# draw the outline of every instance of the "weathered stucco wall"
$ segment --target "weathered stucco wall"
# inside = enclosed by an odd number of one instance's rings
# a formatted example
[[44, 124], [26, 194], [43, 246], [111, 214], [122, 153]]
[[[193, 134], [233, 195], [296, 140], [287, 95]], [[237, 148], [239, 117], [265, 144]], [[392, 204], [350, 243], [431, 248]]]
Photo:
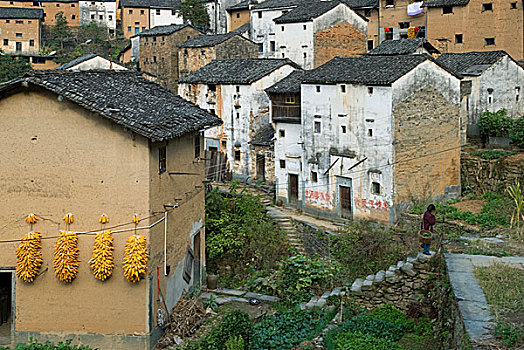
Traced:
[[[76, 231], [88, 231], [102, 228], [97, 219], [103, 212], [110, 216], [110, 225], [130, 222], [134, 212], [145, 218], [149, 215], [150, 182], [148, 140], [126, 131], [121, 127], [66, 101], [58, 102], [56, 95], [30, 89], [0, 100], [0, 155], [3, 160], [0, 172], [0, 221], [8, 225], [1, 232], [2, 239], [19, 239], [30, 230], [23, 218], [32, 211], [50, 220], [40, 220], [33, 229], [42, 232], [43, 260], [42, 273], [32, 285], [17, 279], [15, 290], [15, 330], [21, 339], [28, 334], [61, 335], [78, 334], [78, 340], [87, 339], [93, 334], [134, 335], [134, 345], [124, 348], [144, 348], [149, 330], [149, 284], [147, 278], [134, 285], [123, 278], [122, 263], [125, 241], [130, 233], [115, 234], [115, 267], [112, 278], [104, 282], [96, 281], [87, 263], [91, 256], [94, 236], [79, 236], [80, 266], [78, 277], [70, 284], [61, 283], [54, 277], [53, 262], [53, 251], [56, 239], [44, 239], [58, 235], [58, 229], [65, 229], [62, 218], [66, 212], [74, 213], [75, 221], [71, 228]], [[0, 255], [0, 266], [11, 267], [16, 265], [15, 251], [17, 243], [3, 245]], [[108, 339], [105, 347], [118, 337]], [[142, 231], [145, 236], [150, 239], [148, 231]], [[143, 224], [152, 222], [144, 219]]]

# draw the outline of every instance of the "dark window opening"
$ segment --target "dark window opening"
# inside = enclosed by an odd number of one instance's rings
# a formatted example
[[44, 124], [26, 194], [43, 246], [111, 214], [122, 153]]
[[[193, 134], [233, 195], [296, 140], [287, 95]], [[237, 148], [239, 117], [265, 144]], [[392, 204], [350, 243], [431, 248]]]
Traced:
[[372, 50], [374, 47], [374, 41], [372, 40], [368, 40], [367, 43], [367, 48], [368, 50]]
[[442, 9], [442, 13], [445, 14], [452, 14], [453, 12], [453, 7], [451, 6], [444, 6]]
[[280, 158], [279, 163], [281, 169], [285, 169], [286, 165], [286, 161], [282, 159], [281, 160]]
[[321, 87], [320, 86], [316, 86], [316, 92], [319, 93], [321, 92]]
[[199, 134], [195, 135], [194, 143], [195, 157], [195, 158], [199, 158], [201, 155], [201, 136], [202, 135]]
[[517, 7], [517, 3], [516, 2], [512, 2], [511, 4], [510, 2], [510, 9], [516, 9]]
[[399, 35], [400, 39], [408, 39], [408, 37], [407, 33], [402, 33]]
[[258, 14], [258, 18], [262, 18], [262, 11], [258, 11], [257, 16]]
[[288, 104], [295, 104], [295, 96], [293, 95], [287, 95], [285, 98], [285, 103]]
[[394, 0], [386, 0], [386, 6], [394, 6], [395, 4]]
[[167, 163], [166, 156], [166, 146], [161, 146], [163, 147], [159, 147], [159, 174], [166, 172], [166, 167]]
[[240, 150], [235, 150], [234, 153], [234, 157], [235, 161], [239, 162], [241, 159], [241, 154]]
[[494, 45], [495, 45], [495, 38], [486, 38], [484, 39], [485, 41], [485, 45], [489, 46]]
[[314, 124], [314, 133], [321, 133], [321, 122], [319, 121], [315, 121]]
[[364, 12], [364, 16], [367, 17], [371, 17], [372, 13], [372, 9], [365, 9]]
[[263, 43], [259, 43], [258, 45], [258, 49], [259, 53], [262, 53], [263, 51]]
[[341, 91], [342, 93], [346, 93], [346, 85], [341, 85]]
[[284, 138], [285, 136], [285, 131], [284, 129], [280, 129], [279, 132], [279, 136], [280, 138]]
[[378, 195], [380, 195], [381, 191], [381, 187], [379, 183], [375, 182], [372, 182], [372, 193]]
[[318, 173], [313, 171], [312, 170], [310, 176], [311, 182], [315, 183], [318, 182]]
[[399, 28], [402, 29], [408, 29], [410, 25], [410, 22], [400, 22], [399, 24]]
[[393, 40], [393, 28], [385, 28], [384, 30], [385, 36], [384, 40]]
[[274, 52], [276, 48], [276, 44], [275, 41], [270, 41], [270, 51], [273, 52]]
[[368, 87], [368, 94], [373, 94], [373, 87]]
[[209, 84], [208, 87], [209, 91], [214, 92], [216, 91], [216, 85], [214, 84]]
[[463, 34], [455, 34], [455, 43], [458, 44], [462, 44], [463, 42]]
[[342, 125], [341, 128], [341, 132], [345, 134], [347, 130], [346, 126], [344, 125]]
[[240, 18], [240, 13], [236, 13], [236, 18]]
[[373, 136], [373, 130], [372, 129], [368, 129], [368, 136], [371, 137]]
[[491, 3], [486, 3], [482, 4], [482, 10], [483, 12], [488, 11], [493, 11], [493, 4]]

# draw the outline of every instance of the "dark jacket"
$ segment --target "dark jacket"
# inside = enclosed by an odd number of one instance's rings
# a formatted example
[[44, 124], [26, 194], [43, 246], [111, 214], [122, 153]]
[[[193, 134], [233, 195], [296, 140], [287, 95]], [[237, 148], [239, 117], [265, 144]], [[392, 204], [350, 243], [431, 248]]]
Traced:
[[428, 231], [433, 232], [433, 226], [435, 225], [436, 221], [436, 217], [428, 211], [426, 211], [423, 216], [423, 218], [421, 228]]

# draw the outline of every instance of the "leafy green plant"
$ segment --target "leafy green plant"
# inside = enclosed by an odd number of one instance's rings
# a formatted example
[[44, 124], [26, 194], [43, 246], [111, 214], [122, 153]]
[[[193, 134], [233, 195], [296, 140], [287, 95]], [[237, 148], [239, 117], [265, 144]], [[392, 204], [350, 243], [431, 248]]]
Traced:
[[327, 349], [332, 350], [405, 350], [402, 346], [389, 340], [375, 337], [369, 334], [356, 333], [350, 332], [342, 332], [337, 334], [334, 341], [328, 341], [326, 345]]
[[494, 113], [486, 111], [482, 114], [479, 120], [479, 124], [480, 130], [482, 135], [487, 136], [494, 136], [499, 137], [508, 136], [513, 123], [513, 120], [507, 116], [507, 109], [500, 109]]
[[23, 75], [27, 72], [32, 70], [31, 65], [20, 56], [10, 55], [0, 55], [0, 83], [8, 81], [17, 77]]
[[189, 21], [195, 26], [201, 29], [207, 29], [209, 26], [209, 16], [205, 6], [205, 2], [201, 0], [183, 0], [180, 3], [179, 14], [183, 17], [184, 21]]
[[[91, 348], [85, 345], [71, 345], [72, 341], [73, 340], [69, 339], [64, 342], [59, 342], [57, 345], [49, 341], [42, 343], [33, 338], [30, 338], [30, 342], [26, 344], [20, 343], [15, 346], [14, 350], [91, 350]], [[9, 350], [9, 348], [5, 347], [0, 347], [0, 350]]]
[[511, 347], [524, 344], [524, 328], [515, 324], [503, 322], [498, 322], [496, 325], [494, 335], [501, 340], [504, 345], [508, 347]]
[[225, 350], [242, 350], [246, 349], [246, 345], [242, 337], [240, 336], [236, 337], [231, 337], [225, 344]]
[[214, 295], [210, 295], [210, 298], [206, 301], [204, 302], [204, 306], [205, 308], [209, 308], [212, 310], [214, 310], [218, 308], [218, 305], [216, 301], [216, 297]]
[[521, 117], [521, 118], [514, 120], [510, 132], [509, 137], [512, 139], [513, 143], [521, 147], [524, 147], [524, 117]]
[[406, 313], [398, 309], [394, 305], [388, 304], [387, 305], [383, 305], [375, 309], [369, 313], [370, 317], [382, 320], [400, 326], [405, 331], [411, 331], [413, 327], [412, 323], [408, 321]]
[[227, 342], [232, 338], [241, 338], [247, 348], [247, 344], [249, 344], [252, 331], [252, 327], [253, 327], [248, 315], [244, 311], [238, 310], [228, 310], [221, 321], [212, 327], [211, 331], [202, 338], [197, 349], [202, 350], [223, 350]]
[[507, 192], [514, 203], [514, 210], [510, 222], [511, 227], [515, 226], [520, 229], [520, 218], [524, 219], [524, 198], [523, 194], [521, 190], [520, 184], [517, 180], [514, 185], [508, 185]]
[[506, 156], [515, 155], [516, 153], [517, 152], [512, 152], [497, 150], [480, 150], [482, 151], [478, 151], [470, 152], [470, 155], [475, 156], [481, 157], [483, 159], [497, 159]]

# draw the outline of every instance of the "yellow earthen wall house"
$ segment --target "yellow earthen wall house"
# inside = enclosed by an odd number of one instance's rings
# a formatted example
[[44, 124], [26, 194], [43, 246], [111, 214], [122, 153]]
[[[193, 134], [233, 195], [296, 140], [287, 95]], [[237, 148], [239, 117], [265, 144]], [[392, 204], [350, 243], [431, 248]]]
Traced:
[[43, 24], [48, 25], [52, 25], [56, 24], [56, 17], [60, 11], [62, 12], [66, 19], [69, 26], [79, 26], [79, 4], [78, 0], [73, 0], [51, 1], [46, 0], [40, 1], [19, 1], [0, 0], [0, 7], [13, 7], [36, 8], [40, 8], [44, 10], [44, 15]]
[[[134, 73], [100, 72], [37, 72], [3, 86], [0, 92], [0, 156], [4, 159], [0, 173], [0, 220], [5, 226], [0, 233], [0, 240], [18, 240], [31, 230], [23, 216], [35, 212], [39, 219], [32, 229], [41, 232], [43, 264], [33, 284], [16, 278], [2, 287], [11, 290], [12, 343], [26, 341], [31, 337], [41, 340], [56, 341], [74, 337], [74, 342], [102, 349], [151, 349], [161, 332], [156, 323], [158, 280], [168, 308], [173, 307], [184, 289], [199, 281], [204, 264], [204, 193], [202, 185], [204, 166], [199, 153], [204, 148], [199, 129], [220, 123], [216, 118], [171, 94], [158, 85], [140, 78]], [[76, 232], [97, 231], [103, 229], [97, 218], [105, 212], [110, 220], [107, 228], [114, 226], [127, 232], [114, 232], [114, 268], [112, 276], [104, 282], [95, 279], [88, 263], [92, 254], [94, 235], [79, 235], [80, 264], [78, 276], [70, 283], [61, 282], [54, 276], [53, 251], [59, 230], [66, 229], [62, 217], [70, 211], [75, 217], [69, 229]], [[124, 278], [122, 261], [126, 239], [135, 232], [131, 217], [136, 213], [143, 219], [137, 227], [149, 227], [136, 232], [146, 237], [149, 254], [148, 271], [141, 281], [133, 284]], [[2, 243], [0, 266], [3, 274], [15, 274], [17, 243]], [[79, 105], [84, 97], [89, 99], [89, 110]], [[116, 90], [125, 91], [130, 98], [117, 97]], [[136, 111], [139, 103], [142, 107], [143, 118]], [[183, 280], [184, 271], [189, 271], [189, 280]], [[175, 122], [183, 115], [185, 124]], [[186, 258], [190, 249], [195, 259]], [[162, 104], [163, 112], [152, 107]], [[182, 124], [182, 128], [164, 126]]]
[[0, 50], [6, 53], [35, 53], [39, 51], [41, 39], [41, 23], [44, 13], [41, 9], [18, 8], [12, 7], [0, 7]]
[[126, 38], [128, 38], [148, 29], [150, 29], [150, 24], [149, 20], [150, 16], [148, 8], [143, 8], [123, 7], [121, 12], [122, 18], [122, 29]]
[[250, 14], [248, 1], [244, 1], [230, 8], [227, 11], [227, 33], [237, 29], [245, 24], [250, 23]]

